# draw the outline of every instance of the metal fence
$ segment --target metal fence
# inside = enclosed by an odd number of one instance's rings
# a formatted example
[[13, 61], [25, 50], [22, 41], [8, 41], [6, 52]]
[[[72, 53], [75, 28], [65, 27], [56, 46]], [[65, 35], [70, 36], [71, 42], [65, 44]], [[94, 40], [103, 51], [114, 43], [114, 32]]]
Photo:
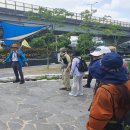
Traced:
[[[29, 4], [15, 1], [11, 0], [0, 0], [0, 6], [1, 8], [5, 8], [19, 11], [26, 11], [24, 12], [29, 11], [31, 11], [35, 13], [39, 13], [38, 12], [40, 6]], [[123, 27], [130, 27], [130, 23], [129, 22], [117, 21], [119, 20], [106, 19], [99, 17], [93, 17], [92, 15], [91, 20], [93, 22], [98, 22], [104, 24], [108, 24], [119, 25]], [[79, 13], [72, 13], [75, 15], [70, 16], [66, 16], [66, 18], [69, 18], [77, 20], [82, 20], [85, 18]], [[52, 10], [54, 10], [53, 8], [43, 7], [46, 8], [48, 10], [54, 11]]]

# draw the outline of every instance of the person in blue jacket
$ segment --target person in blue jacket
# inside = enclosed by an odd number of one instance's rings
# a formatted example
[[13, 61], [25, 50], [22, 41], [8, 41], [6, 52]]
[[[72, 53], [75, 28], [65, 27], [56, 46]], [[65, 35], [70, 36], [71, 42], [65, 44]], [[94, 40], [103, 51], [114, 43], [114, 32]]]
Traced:
[[[23, 84], [25, 82], [24, 77], [22, 70], [22, 68], [24, 65], [28, 66], [27, 60], [24, 55], [22, 51], [19, 49], [18, 48], [17, 44], [12, 44], [11, 47], [11, 52], [8, 56], [3, 62], [3, 63], [11, 61], [12, 62], [12, 66], [16, 79], [12, 82], [15, 83], [20, 82], [20, 84]], [[20, 79], [19, 77], [20, 74]]]

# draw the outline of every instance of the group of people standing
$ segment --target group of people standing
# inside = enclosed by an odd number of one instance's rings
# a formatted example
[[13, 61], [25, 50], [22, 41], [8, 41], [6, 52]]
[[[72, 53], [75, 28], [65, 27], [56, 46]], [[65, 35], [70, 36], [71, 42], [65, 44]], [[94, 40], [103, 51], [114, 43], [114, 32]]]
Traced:
[[[92, 78], [96, 79], [96, 83], [94, 91], [93, 99], [89, 109], [90, 111], [89, 118], [86, 125], [86, 130], [130, 130], [130, 86], [129, 75], [130, 75], [126, 65], [124, 62], [122, 57], [116, 52], [116, 48], [112, 46], [107, 47], [103, 46], [99, 47], [97, 47], [94, 51], [90, 52], [91, 59], [92, 59], [89, 65], [88, 70], [89, 70], [88, 81], [86, 85], [83, 86], [89, 88], [91, 87], [91, 82]], [[79, 54], [74, 54], [74, 57], [71, 64], [71, 59], [70, 57], [67, 61], [69, 64], [67, 64], [67, 72], [66, 70], [66, 66], [63, 72], [63, 80], [66, 81], [64, 88], [60, 88], [60, 89], [69, 90], [66, 88], [70, 88], [70, 83], [69, 79], [65, 80], [66, 79], [70, 76], [70, 73], [73, 77], [73, 84], [71, 88], [69, 95], [74, 96], [83, 95], [83, 91], [82, 80], [84, 73], [79, 71], [77, 66], [80, 61], [80, 57]], [[61, 55], [64, 56], [68, 55], [66, 50], [63, 47], [60, 51]]]
[[[72, 54], [68, 54], [67, 49], [65, 48], [61, 48], [60, 51], [60, 55], [62, 60], [62, 64], [61, 68], [63, 72], [62, 71], [62, 76], [64, 87], [59, 89], [61, 90], [65, 90], [69, 91], [70, 89], [70, 91], [69, 95], [72, 96], [84, 95], [83, 94], [83, 90], [82, 81], [84, 73], [79, 71], [78, 69], [78, 65], [80, 61], [80, 53], [77, 51], [74, 52], [72, 56]], [[70, 75], [73, 76], [73, 84], [71, 88], [70, 81]], [[73, 56], [73, 60], [72, 58]]]
[[[120, 55], [116, 53], [116, 48], [111, 46], [110, 47], [100, 46], [101, 47], [97, 47], [94, 51], [90, 52], [91, 60], [88, 69], [89, 71], [87, 83], [87, 84], [83, 86], [89, 88], [91, 87], [91, 82], [92, 78], [96, 78], [96, 84], [95, 86], [93, 99], [89, 109], [90, 111], [89, 118], [86, 125], [86, 130], [130, 130], [130, 83], [129, 78], [130, 80], [129, 73], [126, 63], [124, 63], [123, 59]], [[60, 50], [60, 54], [62, 61], [62, 67], [63, 81], [64, 87], [59, 89], [69, 91], [69, 95], [75, 97], [79, 95], [83, 95], [83, 90], [82, 81], [84, 74], [84, 72], [79, 70], [79, 65], [81, 64], [81, 60], [80, 53], [77, 51], [72, 55], [68, 53], [66, 48], [61, 48]], [[4, 63], [10, 61], [12, 61], [12, 66], [14, 71], [15, 77], [14, 83], [20, 82], [21, 85], [25, 82], [22, 70], [22, 66], [25, 64], [27, 67], [28, 65], [27, 61], [22, 51], [18, 48], [17, 44], [12, 44], [11, 47], [11, 51], [9, 55], [3, 62]], [[73, 83], [72, 88], [70, 85], [70, 75], [73, 76]]]

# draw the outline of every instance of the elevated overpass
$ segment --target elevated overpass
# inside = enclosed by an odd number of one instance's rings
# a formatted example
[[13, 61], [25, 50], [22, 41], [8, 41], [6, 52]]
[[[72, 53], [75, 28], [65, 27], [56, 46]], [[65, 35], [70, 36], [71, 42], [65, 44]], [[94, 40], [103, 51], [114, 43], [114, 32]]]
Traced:
[[[33, 13], [37, 13], [37, 11], [39, 8], [40, 7], [36, 5], [28, 4], [24, 3], [10, 0], [0, 0], [0, 20], [3, 21], [7, 21], [15, 23], [20, 23], [24, 25], [25, 24], [40, 24], [51, 25], [53, 24], [43, 18], [40, 20], [33, 20], [29, 21], [26, 14], [28, 11], [32, 11]], [[81, 29], [79, 32], [79, 26], [82, 21], [85, 18], [80, 14], [76, 13], [75, 12], [73, 16], [66, 16], [66, 19], [63, 24], [64, 24], [64, 26], [60, 26], [56, 25], [55, 27], [53, 26], [52, 26], [56, 34], [57, 33], [72, 32], [83, 33], [83, 31]], [[104, 29], [107, 25], [111, 24], [116, 25], [120, 25], [121, 27], [121, 31], [125, 32], [124, 33], [121, 37], [119, 41], [119, 43], [121, 43], [130, 40], [130, 23], [126, 22], [118, 21], [119, 20], [106, 19], [98, 17], [92, 17], [92, 21], [98, 22], [102, 25], [101, 28], [102, 29]], [[95, 36], [102, 36], [105, 41], [112, 43], [113, 41], [112, 36], [109, 36], [109, 37], [104, 34], [101, 33], [101, 31], [94, 28], [93, 29], [94, 23], [95, 22], [91, 22], [90, 21], [89, 26], [93, 28], [91, 28], [91, 33]], [[54, 9], [49, 8], [46, 9], [54, 11], [52, 10]]]

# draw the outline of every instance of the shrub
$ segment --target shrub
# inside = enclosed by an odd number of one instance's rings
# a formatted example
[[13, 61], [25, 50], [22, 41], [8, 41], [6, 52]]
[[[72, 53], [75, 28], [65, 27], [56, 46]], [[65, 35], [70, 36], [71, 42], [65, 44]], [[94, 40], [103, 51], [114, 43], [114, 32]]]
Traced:
[[86, 61], [89, 61], [90, 59], [89, 55], [84, 54], [80, 56]]

